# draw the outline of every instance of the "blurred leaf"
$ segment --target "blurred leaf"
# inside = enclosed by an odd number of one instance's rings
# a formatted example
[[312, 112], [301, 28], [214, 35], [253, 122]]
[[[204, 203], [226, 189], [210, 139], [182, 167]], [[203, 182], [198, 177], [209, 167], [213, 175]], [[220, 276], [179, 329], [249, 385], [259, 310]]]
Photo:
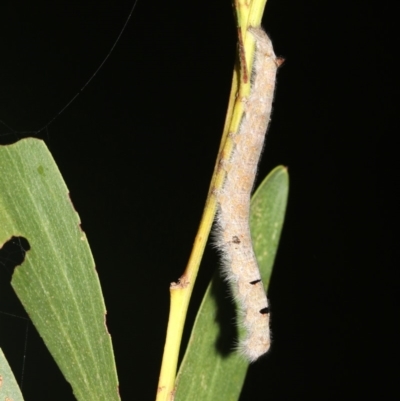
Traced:
[[1, 348], [0, 349], [0, 400], [24, 401], [21, 392], [13, 374]]
[[80, 229], [80, 220], [69, 198], [68, 190], [50, 153], [43, 142], [29, 137], [12, 145], [0, 147], [0, 247], [13, 236], [21, 236], [27, 239], [31, 248], [26, 254], [25, 260], [21, 266], [16, 267], [12, 279], [12, 285], [30, 317], [67, 380], [71, 385], [77, 399], [81, 401], [119, 400], [118, 383], [111, 340], [105, 324], [105, 307], [98, 277], [85, 233]]
[[[239, 399], [249, 363], [233, 350], [241, 335], [233, 322], [235, 312], [230, 299], [227, 299], [227, 292], [226, 285], [221, 281], [218, 271], [210, 283], [202, 302], [192, 332], [186, 352], [178, 373], [175, 401], [214, 401], [233, 401]], [[283, 224], [287, 201], [289, 184], [287, 169], [278, 165], [264, 180], [252, 198], [250, 223], [254, 249], [256, 253], [264, 285], [267, 290]]]

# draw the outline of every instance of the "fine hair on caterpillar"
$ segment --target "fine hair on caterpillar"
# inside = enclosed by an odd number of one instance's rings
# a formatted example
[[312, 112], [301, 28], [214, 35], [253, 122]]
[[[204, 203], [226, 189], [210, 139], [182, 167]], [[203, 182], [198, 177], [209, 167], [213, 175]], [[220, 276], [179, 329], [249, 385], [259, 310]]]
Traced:
[[221, 165], [226, 171], [226, 177], [221, 188], [217, 193], [218, 209], [216, 218], [215, 243], [222, 256], [223, 266], [223, 275], [229, 283], [234, 297], [239, 305], [239, 324], [245, 328], [246, 336], [238, 346], [240, 353], [250, 361], [254, 361], [267, 352], [270, 346], [269, 308], [252, 242], [249, 223], [250, 211], [250, 199], [268, 125], [270, 120], [277, 68], [281, 61], [275, 57], [271, 41], [262, 28], [249, 27], [248, 32], [253, 36], [255, 43], [255, 50], [253, 66], [251, 73], [251, 87], [249, 95], [242, 99], [244, 111], [238, 130], [230, 134], [234, 145], [231, 155], [228, 159], [221, 160]]

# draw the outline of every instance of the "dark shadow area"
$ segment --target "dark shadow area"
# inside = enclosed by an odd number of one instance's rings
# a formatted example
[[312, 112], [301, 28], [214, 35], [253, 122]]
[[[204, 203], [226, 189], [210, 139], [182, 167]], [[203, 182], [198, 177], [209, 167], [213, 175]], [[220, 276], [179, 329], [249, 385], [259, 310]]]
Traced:
[[5, 124], [4, 122], [0, 121], [0, 125], [4, 131], [5, 130], [7, 131], [5, 132], [1, 132], [0, 135], [0, 139], [1, 145], [10, 145], [17, 142], [24, 137], [21, 133], [17, 133]]
[[30, 250], [30, 245], [26, 238], [22, 237], [12, 237], [6, 242], [0, 250], [0, 268], [10, 276], [10, 280], [15, 267], [16, 267], [22, 264], [25, 258], [26, 252]]
[[216, 320], [220, 327], [220, 333], [216, 343], [216, 348], [223, 356], [227, 356], [233, 352], [234, 352], [238, 342], [238, 334], [237, 319], [234, 302], [228, 285], [222, 278], [219, 271], [214, 274], [211, 290], [211, 294], [215, 299], [218, 306]]

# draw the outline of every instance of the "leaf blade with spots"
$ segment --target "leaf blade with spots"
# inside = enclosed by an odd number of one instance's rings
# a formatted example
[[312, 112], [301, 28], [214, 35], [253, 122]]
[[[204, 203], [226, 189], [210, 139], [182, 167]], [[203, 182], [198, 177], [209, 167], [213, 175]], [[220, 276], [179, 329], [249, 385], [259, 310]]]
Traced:
[[105, 307], [99, 280], [86, 236], [80, 227], [80, 220], [69, 198], [68, 190], [50, 153], [42, 141], [32, 138], [28, 138], [11, 145], [0, 147], [0, 247], [13, 236], [27, 238], [31, 248], [26, 254], [25, 261], [15, 269], [12, 279], [12, 285], [23, 305], [67, 380], [71, 384], [76, 398], [80, 401], [119, 400], [118, 383], [111, 340], [105, 324]]

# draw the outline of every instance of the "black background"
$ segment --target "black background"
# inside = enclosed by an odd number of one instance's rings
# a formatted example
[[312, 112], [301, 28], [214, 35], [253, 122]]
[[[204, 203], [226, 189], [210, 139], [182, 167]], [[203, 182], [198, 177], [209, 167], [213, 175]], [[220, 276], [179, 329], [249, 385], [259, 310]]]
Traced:
[[[132, 7], [132, 1], [84, 1], [78, 2], [8, 1], [1, 4], [0, 121], [0, 144], [8, 144], [31, 135], [44, 139], [60, 168], [91, 245], [107, 305], [107, 320], [114, 344], [122, 399], [154, 400], [169, 310], [169, 283], [177, 279], [185, 267], [202, 212], [224, 121], [236, 48], [235, 22], [230, 1], [139, 0], [129, 23], [108, 61], [76, 100], [41, 133], [28, 134], [45, 126], [85, 84], [110, 50]], [[388, 223], [396, 181], [389, 178], [396, 168], [396, 156], [388, 157], [390, 135], [396, 135], [395, 112], [395, 63], [398, 46], [390, 15], [396, 13], [383, 2], [362, 1], [342, 2], [268, 0], [263, 25], [273, 41], [276, 54], [287, 59], [279, 71], [272, 121], [258, 176], [259, 181], [278, 163], [289, 167], [290, 191], [287, 215], [269, 292], [272, 308], [273, 345], [269, 355], [251, 366], [240, 400], [343, 399], [375, 394], [393, 396], [393, 345], [396, 311], [394, 307], [395, 271], [386, 245], [395, 243]], [[0, 313], [0, 343], [19, 381], [24, 363], [23, 392], [26, 400], [71, 400], [75, 399], [31, 323], [25, 353], [26, 321]], [[3, 254], [0, 276], [0, 311], [26, 317], [9, 284], [11, 271]], [[206, 285], [218, 263], [214, 250], [208, 249], [191, 306], [196, 309]]]

